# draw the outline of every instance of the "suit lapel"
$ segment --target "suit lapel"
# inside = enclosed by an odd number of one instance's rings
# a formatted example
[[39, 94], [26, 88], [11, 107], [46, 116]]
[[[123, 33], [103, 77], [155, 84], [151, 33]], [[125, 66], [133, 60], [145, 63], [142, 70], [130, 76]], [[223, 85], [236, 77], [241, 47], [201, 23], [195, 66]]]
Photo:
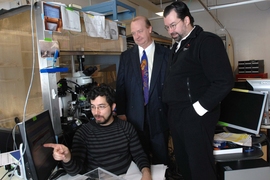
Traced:
[[141, 85], [142, 85], [142, 78], [140, 65], [140, 61], [138, 47], [137, 45], [133, 47], [131, 57], [131, 63], [134, 70], [133, 73], [134, 71], [134, 75], [138, 81], [136, 82]]

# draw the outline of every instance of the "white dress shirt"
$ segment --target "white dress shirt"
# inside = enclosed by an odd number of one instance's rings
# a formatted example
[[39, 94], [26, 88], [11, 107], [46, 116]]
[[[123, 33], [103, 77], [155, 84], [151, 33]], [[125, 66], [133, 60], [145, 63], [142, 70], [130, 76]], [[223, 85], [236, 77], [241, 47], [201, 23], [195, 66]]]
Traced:
[[154, 41], [145, 49], [141, 48], [143, 47], [138, 46], [139, 48], [139, 56], [140, 62], [143, 54], [143, 50], [145, 50], [148, 61], [148, 68], [149, 78], [149, 82], [148, 86], [150, 90], [150, 85], [152, 72], [154, 60], [155, 45]]

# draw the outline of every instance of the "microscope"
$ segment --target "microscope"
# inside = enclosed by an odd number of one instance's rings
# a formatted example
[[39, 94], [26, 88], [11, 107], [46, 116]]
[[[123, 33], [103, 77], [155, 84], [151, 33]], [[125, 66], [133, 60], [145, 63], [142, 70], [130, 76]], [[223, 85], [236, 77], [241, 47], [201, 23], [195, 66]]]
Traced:
[[93, 80], [91, 76], [98, 68], [95, 66], [91, 66], [85, 69], [84, 66], [84, 56], [77, 56], [78, 64], [79, 64], [78, 71], [72, 73], [72, 77], [68, 77], [60, 79], [57, 83], [58, 87], [58, 96], [60, 101], [61, 117], [62, 129], [66, 128], [70, 129], [67, 131], [74, 130], [82, 124], [88, 122], [92, 115], [90, 107], [90, 102], [88, 96], [88, 94], [93, 86], [97, 84]]

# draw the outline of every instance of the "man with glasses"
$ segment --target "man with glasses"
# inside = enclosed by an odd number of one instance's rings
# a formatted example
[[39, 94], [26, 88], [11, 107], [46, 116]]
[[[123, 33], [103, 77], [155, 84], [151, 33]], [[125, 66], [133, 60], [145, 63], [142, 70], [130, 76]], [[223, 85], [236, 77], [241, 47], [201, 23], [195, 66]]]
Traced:
[[104, 84], [99, 85], [92, 88], [89, 95], [91, 104], [91, 109], [94, 119], [94, 120], [82, 125], [76, 132], [73, 139], [72, 149], [71, 153], [67, 147], [61, 144], [45, 144], [44, 147], [49, 147], [53, 148], [53, 156], [56, 161], [61, 161], [64, 168], [68, 174], [73, 175], [84, 173], [100, 167], [117, 175], [125, 174], [127, 171], [132, 161], [134, 161], [142, 172], [142, 176], [141, 180], [151, 180], [150, 164], [149, 163], [146, 155], [143, 150], [137, 135], [137, 132], [129, 122], [120, 120], [112, 115], [116, 106], [115, 101], [115, 91], [110, 87]]
[[173, 140], [175, 157], [180, 170], [185, 180], [214, 180], [217, 178], [215, 168], [215, 164], [212, 144], [216, 125], [219, 118], [220, 110], [220, 102], [231, 90], [234, 84], [233, 75], [227, 54], [223, 43], [220, 37], [212, 33], [203, 31], [201, 27], [194, 24], [194, 19], [185, 3], [178, 1], [167, 6], [164, 10], [164, 20], [165, 28], [171, 36], [176, 42], [172, 48], [166, 73], [163, 91], [163, 102], [167, 103], [169, 108], [168, 113], [168, 119]]

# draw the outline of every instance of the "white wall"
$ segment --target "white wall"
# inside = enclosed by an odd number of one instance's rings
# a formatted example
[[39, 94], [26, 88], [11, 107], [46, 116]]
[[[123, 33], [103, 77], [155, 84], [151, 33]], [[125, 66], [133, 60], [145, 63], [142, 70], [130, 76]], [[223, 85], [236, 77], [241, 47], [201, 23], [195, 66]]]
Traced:
[[[219, 20], [227, 30], [232, 38], [232, 42], [234, 53], [234, 69], [237, 69], [238, 61], [245, 60], [264, 60], [265, 72], [268, 73], [268, 77], [270, 78], [270, 12], [270, 2], [259, 2], [261, 3], [243, 5], [210, 11], [216, 14]], [[221, 29], [215, 22], [211, 16], [205, 11], [202, 12], [192, 13], [195, 20], [195, 24], [202, 26], [205, 30], [220, 34], [227, 33]], [[167, 32], [164, 30], [163, 19], [151, 20], [152, 24], [155, 31], [162, 35], [168, 36]], [[190, 10], [202, 9], [202, 6], [197, 2], [189, 3]]]

